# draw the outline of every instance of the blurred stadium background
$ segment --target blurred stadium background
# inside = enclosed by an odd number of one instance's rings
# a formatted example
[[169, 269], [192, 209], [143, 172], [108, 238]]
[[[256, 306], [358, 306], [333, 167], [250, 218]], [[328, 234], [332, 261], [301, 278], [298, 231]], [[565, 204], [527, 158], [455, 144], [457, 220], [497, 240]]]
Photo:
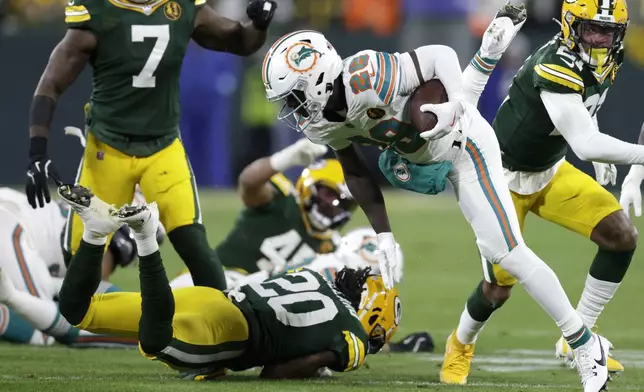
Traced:
[[[277, 108], [265, 101], [259, 70], [266, 50], [260, 50], [254, 57], [246, 58], [203, 50], [193, 43], [188, 49], [181, 79], [183, 117], [181, 122], [182, 134], [201, 190], [207, 187], [228, 188], [234, 186], [237, 175], [245, 165], [258, 157], [268, 155], [301, 136], [283, 127], [275, 118]], [[408, 50], [427, 44], [446, 44], [455, 48], [464, 67], [478, 48], [480, 36], [496, 11], [506, 0], [277, 0], [279, 8], [270, 32], [269, 43], [290, 30], [312, 28], [324, 32], [343, 57], [366, 48], [391, 52]], [[30, 99], [52, 49], [64, 33], [63, 10], [66, 0], [0, 0], [0, 74], [3, 80], [0, 90], [0, 115], [3, 140], [0, 146], [0, 184], [23, 184], [28, 150], [27, 122]], [[599, 117], [602, 131], [634, 143], [641, 124], [641, 93], [644, 89], [644, 0], [629, 0], [631, 23], [627, 36], [628, 60]], [[529, 20], [491, 79], [481, 103], [482, 113], [491, 120], [505, 95], [513, 74], [531, 51], [559, 30], [552, 18], [558, 18], [561, 0], [529, 0]], [[82, 151], [76, 139], [64, 136], [62, 130], [65, 125], [83, 126], [83, 106], [91, 91], [90, 72], [88, 68], [61, 100], [55, 116], [50, 151], [59, 171], [67, 179], [73, 179]], [[210, 4], [220, 13], [233, 19], [245, 20], [245, 0], [209, 0]], [[375, 169], [377, 150], [367, 150]], [[583, 164], [583, 169], [592, 170], [591, 165]]]

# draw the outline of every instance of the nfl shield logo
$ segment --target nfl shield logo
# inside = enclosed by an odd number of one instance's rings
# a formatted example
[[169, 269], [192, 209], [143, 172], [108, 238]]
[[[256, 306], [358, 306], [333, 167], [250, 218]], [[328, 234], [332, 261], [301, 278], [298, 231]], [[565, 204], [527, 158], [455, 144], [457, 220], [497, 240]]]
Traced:
[[104, 158], [104, 152], [100, 151], [98, 152], [97, 152], [96, 156], [97, 160], [103, 160]]

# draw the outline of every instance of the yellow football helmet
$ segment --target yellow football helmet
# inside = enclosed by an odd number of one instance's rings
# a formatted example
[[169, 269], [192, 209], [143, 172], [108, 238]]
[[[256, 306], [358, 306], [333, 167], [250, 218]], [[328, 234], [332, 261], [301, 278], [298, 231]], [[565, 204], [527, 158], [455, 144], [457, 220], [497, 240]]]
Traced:
[[357, 205], [346, 186], [341, 165], [336, 159], [327, 159], [316, 162], [303, 170], [296, 184], [296, 189], [305, 222], [309, 228], [319, 232], [323, 232], [332, 229], [336, 229], [348, 222]]
[[385, 343], [389, 342], [397, 330], [401, 320], [402, 312], [401, 302], [396, 287], [386, 291], [382, 278], [378, 275], [372, 275], [367, 278], [365, 285], [366, 289], [363, 293], [358, 311], [358, 316], [365, 330], [369, 336], [369, 354], [374, 354], [380, 351]]
[[601, 74], [605, 68], [614, 60], [616, 54], [621, 48], [629, 22], [628, 10], [626, 0], [564, 0], [562, 7], [561, 27], [562, 31], [562, 41], [568, 48], [579, 53], [583, 61], [589, 65], [596, 68], [596, 72]]

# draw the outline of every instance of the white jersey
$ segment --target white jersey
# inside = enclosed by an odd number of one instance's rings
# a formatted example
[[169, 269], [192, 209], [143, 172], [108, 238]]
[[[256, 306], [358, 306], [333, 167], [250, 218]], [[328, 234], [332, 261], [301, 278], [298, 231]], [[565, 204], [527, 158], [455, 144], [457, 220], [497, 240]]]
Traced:
[[392, 145], [401, 156], [412, 162], [419, 163], [427, 163], [451, 160], [450, 149], [457, 135], [454, 133], [438, 140], [429, 142], [420, 137], [419, 132], [410, 122], [407, 106], [409, 96], [419, 85], [419, 78], [413, 61], [408, 53], [388, 53], [364, 50], [344, 60], [344, 66], [342, 75], [347, 103], [346, 120], [341, 122], [334, 122], [323, 118], [316, 123], [308, 124], [304, 131], [305, 135], [315, 143], [328, 145], [336, 150], [346, 148], [353, 142], [360, 144], [388, 146]]
[[[23, 227], [25, 239], [46, 264], [48, 268], [54, 266], [64, 266], [63, 256], [61, 248], [61, 236], [69, 209], [65, 206], [53, 201], [40, 208], [35, 209], [31, 207], [25, 194], [10, 188], [0, 188], [0, 209], [4, 212], [10, 214], [15, 220], [13, 224], [17, 223]], [[0, 225], [9, 224], [0, 220]]]

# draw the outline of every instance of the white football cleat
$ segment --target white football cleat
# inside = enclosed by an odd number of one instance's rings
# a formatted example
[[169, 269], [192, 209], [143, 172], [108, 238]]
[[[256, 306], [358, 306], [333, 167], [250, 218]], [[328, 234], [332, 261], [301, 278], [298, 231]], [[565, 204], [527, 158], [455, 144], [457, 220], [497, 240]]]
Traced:
[[92, 193], [90, 189], [79, 185], [71, 185], [65, 184], [58, 187], [58, 194], [79, 216], [83, 222], [85, 230], [90, 231], [95, 237], [103, 237], [113, 233], [121, 227], [123, 223], [114, 218], [115, 208], [97, 197]]
[[598, 392], [606, 389], [606, 385], [608, 381], [608, 374], [607, 361], [609, 348], [605, 340], [595, 333], [592, 333], [592, 339], [582, 346], [574, 350], [576, 366], [585, 392]]
[[[555, 358], [563, 360], [565, 364], [574, 369], [576, 368], [576, 363], [574, 359], [574, 353], [563, 336], [557, 341], [555, 348]], [[602, 340], [602, 344], [605, 344], [609, 353], [607, 359], [607, 366], [609, 374], [609, 381], [611, 380], [613, 375], [619, 374], [624, 371], [624, 367], [618, 360], [613, 357], [612, 352], [614, 348], [613, 344], [605, 337], [598, 335]]]
[[123, 205], [115, 214], [118, 220], [123, 223], [128, 225], [132, 230], [136, 241], [151, 238], [156, 238], [156, 235], [159, 224], [159, 213], [157, 203], [153, 202], [148, 204], [132, 205]]
[[508, 3], [503, 6], [498, 12], [493, 20], [484, 33], [480, 50], [480, 56], [484, 58], [496, 60], [500, 59], [524, 24], [527, 19], [527, 12], [523, 3], [516, 6]]

